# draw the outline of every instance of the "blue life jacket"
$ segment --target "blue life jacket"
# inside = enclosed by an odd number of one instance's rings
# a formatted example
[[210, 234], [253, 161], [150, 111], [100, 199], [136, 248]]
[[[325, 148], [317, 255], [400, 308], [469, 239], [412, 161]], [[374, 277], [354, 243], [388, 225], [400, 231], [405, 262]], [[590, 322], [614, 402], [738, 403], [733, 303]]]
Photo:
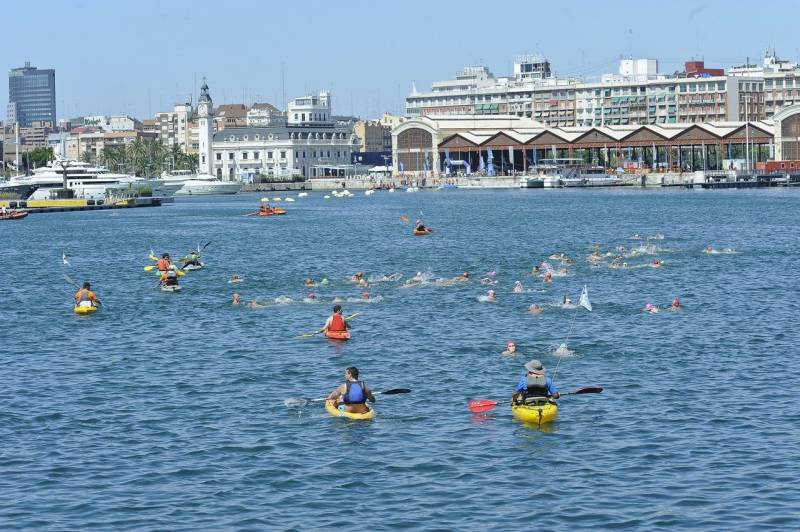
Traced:
[[356, 382], [346, 381], [346, 391], [342, 398], [342, 402], [345, 404], [366, 404], [366, 396], [364, 390], [364, 384], [360, 381]]

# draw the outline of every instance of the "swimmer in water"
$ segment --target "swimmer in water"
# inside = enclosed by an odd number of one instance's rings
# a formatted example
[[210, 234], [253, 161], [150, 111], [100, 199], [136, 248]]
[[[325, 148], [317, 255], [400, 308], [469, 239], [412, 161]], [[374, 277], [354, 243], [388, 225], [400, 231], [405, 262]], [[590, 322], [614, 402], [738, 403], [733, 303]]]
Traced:
[[515, 281], [515, 284], [513, 290], [514, 293], [523, 293], [524, 291], [524, 289], [520, 281]]
[[240, 294], [236, 293], [234, 293], [232, 299], [231, 304], [234, 306], [240, 305], [241, 301], [241, 299]]
[[681, 304], [678, 298], [674, 298], [672, 302], [669, 310], [673, 311], [677, 311], [681, 308]]
[[311, 278], [306, 278], [304, 281], [304, 285], [309, 288], [312, 288], [316, 286], [316, 282]]
[[516, 348], [514, 341], [510, 340], [509, 340], [506, 345], [506, 350], [502, 352], [501, 351], [501, 355], [508, 356], [516, 356], [520, 353], [517, 353]]
[[315, 293], [313, 292], [311, 292], [307, 295], [306, 299], [310, 301], [316, 301], [317, 299], [317, 297]]
[[552, 283], [552, 273], [548, 271], [544, 274], [543, 281], [545, 283]]
[[650, 303], [647, 303], [644, 309], [645, 312], [652, 313], [658, 313], [658, 308], [654, 305]]
[[370, 296], [369, 292], [366, 292], [366, 291], [362, 293], [362, 300], [366, 301], [370, 301]]
[[252, 300], [246, 305], [249, 308], [263, 308], [264, 306], [257, 303], [256, 299]]
[[365, 288], [369, 286], [369, 282], [365, 279], [363, 278], [358, 282], [357, 286], [360, 288]]
[[467, 272], [463, 272], [461, 275], [455, 278], [453, 278], [459, 282], [468, 282], [470, 278], [470, 274]]
[[543, 313], [543, 309], [537, 304], [533, 304], [528, 308], [528, 313], [535, 314], [541, 314]]
[[329, 281], [327, 277], [323, 277], [321, 281], [320, 280], [320, 285], [324, 285], [322, 286], [329, 284]]
[[658, 268], [662, 266], [663, 262], [657, 259], [654, 259], [650, 265], [653, 268]]
[[568, 298], [566, 293], [565, 293], [562, 299], [562, 306], [567, 306], [571, 304], [571, 300]]
[[536, 275], [540, 273], [540, 267], [537, 265], [532, 266], [531, 275]]
[[715, 253], [716, 251], [713, 247], [712, 245], [708, 245], [705, 249], [704, 252], [710, 254]]
[[495, 291], [490, 289], [491, 290], [488, 290], [486, 295], [487, 301], [493, 302], [496, 301], [496, 293]]
[[230, 279], [229, 282], [231, 283], [240, 282], [243, 280], [241, 276], [237, 274], [233, 274]]
[[358, 283], [359, 282], [364, 278], [364, 273], [362, 272], [356, 272], [355, 274], [350, 277], [350, 281]]

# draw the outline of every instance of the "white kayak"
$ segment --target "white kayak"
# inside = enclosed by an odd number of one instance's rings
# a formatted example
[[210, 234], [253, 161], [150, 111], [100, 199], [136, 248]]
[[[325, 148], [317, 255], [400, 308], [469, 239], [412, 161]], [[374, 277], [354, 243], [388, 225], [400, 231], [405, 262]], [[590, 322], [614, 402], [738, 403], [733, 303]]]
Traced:
[[166, 285], [162, 284], [161, 286], [161, 290], [165, 292], [177, 292], [181, 290], [181, 286], [179, 285]]
[[205, 265], [201, 262], [199, 265], [191, 264], [189, 264], [181, 268], [185, 271], [193, 271], [202, 269]]

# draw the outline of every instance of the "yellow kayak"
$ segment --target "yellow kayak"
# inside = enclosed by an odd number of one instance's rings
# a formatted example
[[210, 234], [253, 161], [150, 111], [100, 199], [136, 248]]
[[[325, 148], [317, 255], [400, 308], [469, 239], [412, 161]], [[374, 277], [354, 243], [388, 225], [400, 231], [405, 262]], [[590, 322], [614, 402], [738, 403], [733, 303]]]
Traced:
[[352, 413], [343, 411], [338, 409], [333, 401], [325, 401], [325, 408], [329, 415], [336, 417], [342, 417], [350, 419], [359, 420], [371, 420], [374, 416], [374, 410], [370, 409], [367, 413]]
[[540, 425], [554, 421], [557, 415], [558, 407], [555, 402], [548, 401], [546, 402], [542, 401], [541, 403], [530, 405], [520, 405], [512, 404], [512, 414], [516, 419], [525, 423]]
[[73, 310], [75, 314], [81, 315], [92, 314], [98, 310], [98, 306], [74, 306]]

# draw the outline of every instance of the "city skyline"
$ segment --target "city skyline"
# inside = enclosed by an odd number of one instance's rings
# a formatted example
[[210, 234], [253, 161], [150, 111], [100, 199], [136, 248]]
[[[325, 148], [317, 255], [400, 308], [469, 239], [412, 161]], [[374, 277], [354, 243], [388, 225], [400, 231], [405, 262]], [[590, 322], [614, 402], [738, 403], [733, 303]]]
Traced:
[[[215, 103], [269, 102], [283, 108], [287, 99], [324, 90], [332, 91], [333, 113], [375, 118], [385, 111], [401, 114], [413, 82], [422, 91], [434, 80], [447, 79], [466, 64], [485, 64], [497, 75], [509, 74], [514, 56], [528, 51], [548, 57], [557, 76], [590, 76], [615, 71], [620, 56], [655, 58], [662, 72], [678, 71], [687, 59], [704, 59], [709, 67], [727, 68], [747, 60], [758, 61], [766, 47], [775, 48], [782, 58], [800, 60], [800, 49], [791, 40], [791, 22], [800, 9], [791, 2], [773, 2], [771, 12], [739, 13], [726, 8], [726, 2], [675, 2], [668, 12], [658, 13], [658, 28], [653, 25], [654, 12], [642, 12], [640, 3], [619, 2], [611, 14], [595, 3], [581, 2], [541, 17], [542, 7], [501, 1], [492, 5], [498, 20], [487, 27], [486, 14], [479, 3], [474, 10], [448, 2], [429, 5], [412, 0], [402, 7], [355, 1], [335, 6], [316, 1], [278, 9], [275, 5], [242, 0], [226, 7], [226, 17], [218, 18], [213, 2], [124, 2], [111, 5], [90, 0], [73, 4], [43, 2], [43, 9], [35, 13], [18, 3], [5, 9], [17, 23], [6, 28], [7, 49], [1, 67], [7, 72], [29, 61], [39, 68], [56, 70], [59, 119], [89, 114], [127, 115], [145, 119], [182, 101], [195, 100], [204, 76], [215, 94]], [[28, 38], [32, 27], [42, 23], [42, 13], [50, 13], [63, 27], [84, 29], [64, 33], [65, 46], [52, 46], [60, 31], [38, 41]], [[8, 102], [8, 86], [4, 83], [0, 97]], [[777, 10], [786, 16], [772, 17]], [[503, 38], [491, 39], [494, 32]]]

